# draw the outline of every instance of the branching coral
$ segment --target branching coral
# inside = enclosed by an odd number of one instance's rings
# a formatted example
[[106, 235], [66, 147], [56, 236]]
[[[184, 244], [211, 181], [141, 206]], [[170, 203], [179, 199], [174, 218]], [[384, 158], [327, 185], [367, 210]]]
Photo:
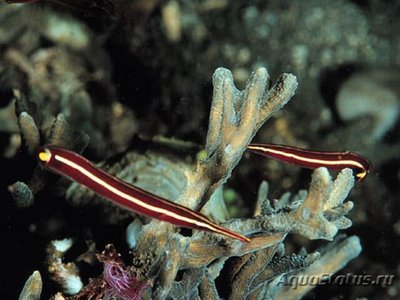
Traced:
[[[348, 262], [350, 260], [356, 257], [360, 254], [362, 248], [358, 237], [354, 236], [347, 238], [343, 236], [338, 236], [333, 243], [321, 250], [321, 257], [307, 268], [290, 275], [291, 277], [292, 283], [301, 282], [308, 282], [305, 280], [301, 280], [313, 277], [319, 279], [320, 281], [328, 279], [327, 275], [330, 276], [345, 266]], [[308, 292], [314, 287], [310, 284], [293, 285], [287, 284], [285, 285], [278, 285], [274, 295], [275, 299], [281, 300], [300, 299]]]
[[[134, 245], [132, 266], [119, 268], [117, 273], [109, 273], [111, 264], [105, 267], [105, 274], [115, 274], [104, 279], [112, 287], [107, 278], [119, 287], [125, 287], [133, 273], [148, 278], [152, 288], [147, 289], [142, 296], [146, 299], [181, 299], [190, 298], [219, 299], [215, 279], [224, 273], [231, 290], [229, 297], [233, 299], [260, 299], [278, 292], [276, 280], [289, 273], [308, 269], [320, 258], [319, 252], [285, 255], [282, 242], [289, 233], [300, 234], [310, 239], [333, 239], [339, 229], [347, 228], [351, 223], [344, 215], [353, 207], [352, 201], [343, 203], [354, 183], [351, 170], [344, 169], [333, 182], [326, 168], [320, 168], [314, 172], [308, 193], [304, 191], [293, 197], [286, 194], [279, 200], [267, 200], [268, 188], [266, 183], [261, 184], [254, 214], [251, 218], [226, 220], [223, 226], [251, 237], [251, 241], [246, 243], [195, 230], [190, 237], [182, 234], [172, 225], [154, 220], [144, 225], [139, 222], [130, 225], [129, 245]], [[244, 91], [240, 91], [234, 86], [232, 73], [228, 70], [220, 68], [215, 71], [213, 78], [214, 92], [205, 151], [207, 156], [193, 168], [184, 167], [180, 164], [174, 164], [167, 158], [156, 157], [151, 164], [153, 170], [140, 168], [152, 175], [147, 177], [151, 182], [156, 169], [161, 168], [162, 174], [172, 178], [173, 186], [178, 186], [168, 198], [190, 208], [206, 212], [223, 206], [219, 192], [241, 158], [247, 146], [263, 123], [285, 104], [292, 96], [297, 86], [296, 78], [290, 74], [283, 74], [271, 88], [269, 84], [269, 75], [265, 68], [257, 69], [248, 82]], [[74, 299], [87, 295], [91, 291], [94, 298], [105, 294], [104, 280], [92, 280]], [[166, 195], [160, 184], [152, 184], [146, 187], [152, 192]], [[84, 195], [76, 188], [68, 191], [68, 197], [76, 199]], [[355, 255], [354, 251], [342, 256], [343, 265]], [[133, 177], [128, 172], [124, 177]], [[331, 252], [331, 257], [335, 257], [335, 252]], [[148, 283], [141, 285], [140, 290]], [[122, 162], [129, 163], [129, 159]]]
[[232, 73], [228, 70], [220, 68], [215, 71], [213, 78], [214, 92], [206, 144], [207, 158], [199, 164], [194, 174], [190, 177], [189, 184], [197, 194], [194, 194], [188, 189], [186, 194], [181, 195], [182, 202], [192, 207], [203, 206], [217, 188], [225, 182], [240, 159], [247, 146], [264, 122], [283, 106], [292, 97], [297, 86], [297, 82], [294, 76], [290, 74], [283, 74], [277, 81], [273, 87], [269, 89], [269, 74], [265, 68], [260, 68], [253, 73], [244, 91], [240, 91], [234, 86]]
[[263, 204], [264, 208], [264, 215], [258, 218], [246, 220], [242, 222], [244, 228], [248, 231], [289, 232], [300, 234], [310, 239], [323, 239], [332, 240], [339, 229], [344, 229], [351, 226], [351, 221], [344, 216], [353, 207], [353, 203], [350, 201], [343, 203], [353, 185], [354, 180], [351, 169], [345, 169], [340, 173], [335, 181], [332, 180], [326, 168], [320, 168], [314, 171], [310, 188], [308, 194], [303, 191], [299, 193], [293, 202], [288, 202], [289, 198], [286, 194], [279, 203], [274, 203], [275, 208], [273, 210], [270, 204]]
[[[187, 184], [177, 202], [185, 206], [196, 209], [203, 206], [214, 192], [225, 182], [240, 159], [248, 144], [254, 136], [261, 125], [276, 111], [287, 102], [294, 93], [297, 86], [295, 76], [288, 74], [282, 75], [270, 90], [268, 86], [269, 76], [265, 68], [258, 69], [250, 79], [244, 91], [239, 91], [234, 87], [232, 74], [227, 70], [219, 67], [213, 75], [214, 93], [206, 145], [207, 158], [199, 163], [194, 171], [187, 174]], [[189, 267], [206, 265], [216, 258], [253, 250], [255, 245], [266, 244], [272, 240], [270, 236], [257, 238], [248, 245], [241, 245], [233, 241], [231, 246], [223, 245], [215, 237], [210, 241], [208, 236], [203, 234], [195, 234], [190, 240], [174, 233], [172, 226], [153, 221], [145, 226], [138, 237], [137, 252], [146, 253], [151, 249], [155, 249], [155, 257], [160, 257], [161, 261], [157, 264], [172, 266], [167, 269], [158, 267], [157, 282], [153, 295], [159, 298], [166, 298], [178, 272], [182, 266]], [[223, 225], [233, 230], [239, 231], [240, 221]], [[193, 254], [183, 257], [179, 253], [194, 250]], [[280, 239], [280, 236], [274, 238]]]

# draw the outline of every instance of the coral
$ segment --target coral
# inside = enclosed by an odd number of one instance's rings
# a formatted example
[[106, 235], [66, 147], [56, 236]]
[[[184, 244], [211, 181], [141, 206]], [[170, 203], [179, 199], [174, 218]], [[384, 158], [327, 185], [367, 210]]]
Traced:
[[10, 192], [14, 199], [15, 203], [18, 207], [28, 207], [32, 205], [34, 201], [34, 196], [31, 190], [27, 184], [23, 182], [18, 181], [8, 187], [9, 192]]
[[[282, 75], [274, 86], [269, 88], [269, 77], [266, 69], [262, 68], [258, 69], [250, 79], [245, 90], [241, 92], [234, 87], [232, 74], [228, 70], [220, 68], [213, 75], [214, 92], [206, 145], [207, 157], [198, 163], [195, 170], [187, 174], [187, 183], [176, 202], [194, 209], [198, 209], [204, 206], [214, 192], [225, 182], [240, 159], [246, 147], [262, 124], [276, 111], [288, 101], [293, 94], [297, 84], [294, 76], [287, 74]], [[157, 239], [158, 248], [154, 250], [155, 256], [162, 259], [157, 261], [157, 266], [170, 265], [168, 269], [152, 266], [152, 269], [159, 270], [155, 281], [159, 283], [153, 292], [154, 297], [163, 298], [167, 296], [178, 271], [183, 267], [188, 268], [205, 266], [222, 255], [226, 257], [242, 254], [255, 249], [261, 245], [265, 245], [279, 241], [281, 237], [277, 235], [256, 237], [247, 245], [241, 245], [237, 242], [231, 241], [230, 251], [220, 243], [218, 238], [214, 237], [209, 242], [209, 237], [202, 233], [195, 233], [191, 239], [185, 239], [173, 233], [172, 226], [158, 222], [154, 221], [144, 226], [137, 238], [137, 253], [147, 253]], [[244, 233], [240, 227], [240, 222], [231, 222], [223, 224], [230, 229]], [[187, 248], [190, 255], [181, 258], [180, 252]], [[164, 253], [169, 253], [168, 257]]]
[[[226, 1], [205, 1], [197, 2], [181, 0], [182, 1], [168, 1], [159, 5], [161, 11], [167, 10], [171, 2], [179, 7], [178, 18], [169, 21], [174, 25], [167, 24], [166, 18], [148, 19], [134, 29], [127, 38], [130, 52], [142, 59], [146, 59], [155, 74], [162, 74], [164, 84], [159, 87], [162, 91], [160, 102], [153, 107], [154, 111], [162, 105], [167, 105], [174, 111], [173, 102], [167, 100], [174, 96], [190, 97], [191, 101], [182, 101], [177, 112], [170, 117], [173, 124], [176, 118], [190, 118], [189, 126], [176, 128], [175, 132], [197, 132], [200, 123], [196, 114], [190, 114], [193, 102], [198, 110], [206, 111], [203, 100], [203, 95], [199, 89], [198, 81], [207, 82], [210, 73], [216, 66], [223, 65], [232, 70], [235, 79], [243, 87], [251, 70], [262, 64], [268, 64], [270, 73], [278, 75], [284, 65], [285, 70], [295, 73], [301, 79], [302, 87], [298, 95], [304, 96], [301, 102], [293, 105], [304, 114], [311, 114], [316, 127], [325, 120], [317, 114], [323, 107], [316, 87], [321, 71], [326, 67], [348, 62], [370, 62], [378, 65], [382, 64], [399, 63], [398, 53], [399, 47], [393, 35], [399, 25], [395, 22], [386, 22], [384, 26], [381, 21], [385, 14], [364, 14], [365, 10], [352, 1], [342, 0], [336, 6], [330, 1], [313, 0], [305, 3], [289, 1], [272, 1], [267, 5], [262, 1], [253, 1], [242, 3], [230, 3]], [[178, 27], [182, 38], [173, 44], [168, 37], [168, 29], [174, 26]], [[392, 9], [390, 5], [382, 7], [391, 13], [398, 10], [394, 3]], [[375, 28], [385, 27], [385, 34], [379, 34]], [[318, 109], [306, 110], [311, 105]], [[140, 51], [150, 45], [149, 51]], [[372, 1], [371, 6], [380, 6]], [[278, 133], [271, 130], [271, 135]], [[215, 22], [217, 16], [222, 16]]]
[[[268, 188], [266, 183], [261, 184], [254, 214], [249, 218], [228, 220], [226, 214], [220, 214], [219, 218], [223, 220], [223, 226], [251, 237], [251, 241], [246, 243], [213, 234], [197, 231], [188, 236], [176, 230], [173, 225], [155, 220], [132, 223], [127, 231], [129, 244], [135, 246], [132, 250], [132, 265], [125, 266], [111, 245], [98, 257], [104, 264], [104, 273], [81, 289], [76, 279], [80, 280], [74, 263], [62, 263], [63, 253], [71, 246], [61, 247], [65, 243], [53, 242], [49, 249], [49, 268], [55, 280], [62, 284], [66, 293], [75, 294], [71, 299], [92, 298], [114, 296], [132, 300], [143, 291], [143, 299], [151, 299], [206, 297], [217, 299], [218, 295], [215, 279], [223, 273], [229, 274], [227, 283], [231, 290], [229, 297], [235, 299], [260, 297], [282, 292], [274, 283], [281, 276], [302, 270], [311, 273], [320, 256], [319, 252], [285, 255], [282, 244], [288, 233], [299, 234], [309, 239], [319, 239], [332, 240], [339, 229], [348, 228], [352, 223], [344, 216], [353, 206], [353, 202], [344, 202], [354, 182], [351, 170], [345, 168], [334, 181], [324, 167], [314, 171], [309, 190], [300, 192], [293, 197], [286, 193], [280, 200], [267, 200]], [[292, 97], [297, 86], [296, 78], [290, 74], [282, 74], [271, 87], [267, 70], [261, 67], [253, 73], [242, 92], [234, 86], [232, 72], [218, 67], [213, 76], [214, 91], [204, 155], [196, 162], [194, 168], [175, 160], [169, 155], [152, 154], [143, 156], [152, 162], [147, 165], [141, 154], [128, 152], [119, 163], [107, 167], [111, 172], [122, 174], [122, 178], [132, 182], [136, 174], [132, 174], [132, 169], [124, 169], [123, 165], [136, 160], [138, 176], [143, 176], [141, 187], [196, 210], [211, 211], [225, 208], [221, 195], [221, 189], [242, 157], [246, 148], [261, 126]], [[52, 128], [46, 138], [56, 145], [65, 143], [65, 137], [69, 137], [66, 122], [62, 117], [58, 117]], [[67, 196], [81, 206], [88, 202], [88, 195], [76, 186], [68, 190]], [[332, 251], [328, 260], [338, 254], [343, 265], [356, 256], [356, 251]], [[158, 146], [169, 144], [170, 148], [184, 152], [183, 142], [159, 139]], [[160, 174], [166, 178], [160, 181], [153, 174]], [[46, 182], [45, 177], [36, 175], [38, 181]], [[187, 144], [185, 149], [198, 149]], [[59, 293], [55, 298], [64, 297]], [[182, 279], [177, 281], [178, 274]]]
[[41, 295], [42, 289], [42, 279], [39, 271], [34, 271], [30, 277], [27, 280], [23, 288], [19, 297], [19, 300], [39, 300]]
[[[135, 131], [135, 122], [132, 111], [121, 103], [117, 103], [114, 86], [111, 82], [110, 73], [111, 67], [109, 58], [102, 46], [103, 40], [95, 35], [85, 23], [69, 15], [60, 13], [45, 7], [35, 8], [31, 5], [6, 6], [2, 3], [2, 9], [0, 13], [2, 28], [12, 28], [12, 30], [0, 33], [0, 44], [4, 46], [0, 54], [0, 71], [1, 93], [9, 97], [10, 104], [0, 110], [0, 128], [14, 134], [17, 126], [15, 122], [15, 116], [10, 117], [12, 102], [12, 91], [15, 90], [34, 103], [34, 106], [24, 107], [17, 112], [18, 123], [25, 122], [22, 127], [31, 123], [27, 118], [32, 117], [40, 131], [46, 131], [54, 121], [54, 115], [62, 115], [74, 130], [83, 129], [97, 145], [93, 150], [101, 156], [105, 155], [107, 147], [102, 141], [106, 140], [106, 136], [118, 130], [124, 131], [125, 141], [109, 139], [112, 144], [118, 149], [126, 147], [126, 143]], [[97, 1], [95, 6], [89, 1], [73, 2], [79, 8], [91, 7], [92, 12], [104, 10], [103, 12], [114, 11], [112, 1]], [[93, 98], [101, 98], [104, 105], [98, 106], [93, 103]], [[40, 136], [36, 132], [35, 136], [25, 135], [24, 138], [36, 139]], [[3, 118], [7, 118], [7, 122], [2, 122]], [[43, 41], [48, 45], [43, 48]], [[19, 22], [23, 18], [27, 22]], [[24, 112], [29, 113], [27, 117]]]
[[243, 221], [243, 227], [249, 231], [253, 229], [258, 230], [262, 229], [271, 232], [290, 232], [299, 234], [311, 239], [323, 239], [332, 240], [339, 229], [344, 229], [351, 226], [351, 221], [344, 216], [354, 207], [352, 201], [343, 202], [353, 186], [354, 180], [351, 169], [345, 169], [340, 172], [336, 180], [333, 182], [326, 168], [319, 168], [314, 171], [308, 193], [303, 191], [294, 197], [295, 200], [290, 202], [290, 195], [286, 194], [277, 202], [273, 203], [274, 209], [268, 202], [262, 204], [263, 210], [261, 217], [251, 220]]
[[97, 259], [104, 265], [104, 270], [102, 275], [98, 278], [94, 279], [90, 279], [87, 285], [75, 293], [75, 295], [70, 297], [65, 297], [60, 293], [54, 296], [52, 299], [67, 299], [71, 300], [88, 299], [113, 299], [140, 300], [141, 298], [142, 291], [148, 287], [149, 283], [145, 278], [141, 278], [131, 267], [127, 267], [122, 260], [120, 255], [112, 244], [108, 244], [103, 252], [97, 255]]
[[[283, 74], [270, 89], [269, 84], [269, 74], [265, 68], [260, 68], [253, 73], [244, 91], [237, 90], [233, 83], [233, 77], [230, 71], [220, 68], [215, 71], [213, 78], [214, 93], [205, 148], [207, 153], [207, 158], [199, 164], [188, 184], [197, 195], [189, 191], [181, 196], [182, 203], [191, 207], [197, 208], [196, 204], [202, 207], [204, 204], [218, 187], [225, 182], [240, 159], [247, 146], [263, 123], [283, 106], [292, 97], [297, 86], [297, 82], [294, 76], [290, 74]], [[213, 182], [213, 177], [218, 179]]]
[[48, 270], [52, 277], [54, 281], [58, 282], [61, 286], [64, 292], [69, 295], [73, 295], [79, 292], [83, 286], [81, 279], [78, 273], [79, 271], [77, 267], [74, 262], [64, 263], [63, 260], [66, 252], [70, 249], [74, 242], [70, 239], [64, 239], [62, 240], [55, 240], [51, 242], [47, 249], [47, 258]]
[[171, 1], [167, 2], [162, 9], [162, 16], [165, 29], [165, 32], [168, 39], [172, 42], [176, 42], [180, 40], [182, 35], [181, 30], [182, 25], [181, 24], [181, 16], [180, 7], [177, 1]]
[[[81, 153], [88, 143], [88, 137], [85, 133], [72, 130], [62, 113], [54, 118], [48, 127], [43, 125], [40, 121], [42, 120], [41, 116], [37, 111], [34, 104], [20, 91], [16, 90], [14, 93], [16, 109], [16, 114], [19, 120], [18, 124], [24, 146], [28, 153], [33, 154], [39, 145], [41, 138], [49, 144], [54, 144], [61, 145], [72, 148]], [[34, 201], [34, 194], [38, 193], [45, 185], [46, 177], [38, 166], [36, 167], [34, 176], [30, 179], [28, 183], [21, 182], [17, 182], [9, 186], [9, 190], [18, 206], [25, 207], [32, 205]]]
[[[330, 244], [321, 250], [321, 257], [307, 268], [290, 275], [292, 282], [301, 282], [302, 278], [311, 277], [320, 278], [320, 280], [324, 280], [328, 279], [327, 274], [330, 276], [342, 268], [351, 260], [359, 255], [362, 249], [359, 238], [357, 236], [353, 236], [346, 238], [343, 236], [338, 236], [333, 243]], [[303, 284], [296, 286], [287, 285], [280, 288], [275, 295], [275, 299], [282, 299], [288, 300], [293, 299], [300, 299], [313, 288], [311, 285]]]
[[[335, 232], [354, 224], [351, 233], [359, 235], [364, 249], [362, 255], [342, 272], [357, 274], [398, 274], [399, 224], [398, 216], [400, 185], [399, 92], [400, 36], [399, 1], [357, 1], [347, 0], [275, 1], [100, 0], [21, 1], [28, 4], [10, 4], [18, 1], [0, 1], [0, 150], [2, 191], [12, 193], [1, 196], [2, 252], [6, 258], [0, 270], [0, 288], [3, 299], [15, 299], [29, 275], [38, 268], [43, 279], [42, 298], [48, 298], [59, 285], [49, 283], [50, 275], [43, 266], [44, 247], [53, 240], [71, 236], [75, 244], [60, 263], [75, 262], [80, 271], [84, 290], [91, 284], [102, 292], [103, 266], [94, 255], [109, 243], [115, 244], [127, 268], [149, 274], [150, 284], [142, 296], [149, 299], [157, 287], [172, 282], [168, 298], [292, 298], [304, 296], [311, 287], [296, 290], [278, 285], [284, 279], [314, 277], [320, 271], [334, 272], [358, 253], [357, 238], [350, 238], [351, 245], [340, 258], [342, 240], [334, 236]], [[238, 165], [234, 168], [227, 152], [213, 159], [212, 147], [204, 146], [212, 88], [211, 74], [219, 65], [230, 69], [235, 82], [234, 94], [242, 93], [251, 71], [266, 64], [272, 79], [284, 71], [296, 74], [300, 85], [294, 100], [257, 132], [256, 140], [318, 150], [357, 151], [372, 160], [373, 167], [367, 180], [355, 186], [346, 202], [332, 194], [334, 186], [343, 199], [353, 184], [348, 169], [335, 180], [336, 172], [328, 176], [325, 169], [316, 171], [309, 187], [310, 171], [237, 151]], [[144, 189], [202, 211], [216, 223], [232, 226], [259, 241], [259, 246], [248, 252], [231, 249], [242, 245], [220, 237], [181, 228], [160, 225], [160, 233], [166, 229], [166, 237], [155, 235], [147, 250], [140, 247], [145, 231], [155, 227], [151, 219], [128, 212], [101, 199], [89, 191], [36, 167], [35, 147], [54, 143], [81, 153], [85, 149], [84, 155], [105, 170]], [[400, 292], [398, 275], [392, 286], [325, 285], [311, 292], [311, 298], [355, 298], [398, 299]], [[341, 83], [340, 87], [319, 85], [323, 71], [337, 68], [342, 70], [326, 79], [329, 84]], [[239, 136], [243, 127], [229, 125], [233, 134]], [[326, 248], [322, 244], [331, 245], [330, 260], [324, 260]], [[174, 261], [176, 253], [182, 253], [184, 266]], [[337, 198], [337, 208], [329, 203], [327, 197]], [[228, 202], [227, 191], [234, 191], [234, 201]], [[351, 213], [351, 223], [345, 214], [353, 205], [357, 204]], [[172, 269], [171, 279], [165, 279], [169, 265]], [[193, 143], [161, 138], [157, 134]], [[132, 256], [128, 248], [138, 251]], [[56, 299], [66, 298], [59, 292]]]

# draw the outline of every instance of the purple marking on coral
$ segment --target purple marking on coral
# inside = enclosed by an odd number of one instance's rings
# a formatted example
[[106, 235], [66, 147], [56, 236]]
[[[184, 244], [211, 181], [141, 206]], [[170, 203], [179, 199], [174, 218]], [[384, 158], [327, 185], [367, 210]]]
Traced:
[[106, 289], [105, 294], [109, 297], [113, 297], [125, 299], [130, 300], [140, 300], [141, 298], [142, 291], [149, 286], [146, 282], [138, 280], [128, 269], [117, 263], [108, 261], [109, 262], [105, 262], [104, 269], [104, 279], [110, 287]]
[[103, 281], [103, 287], [104, 299], [113, 299], [140, 300], [143, 290], [150, 286], [149, 281], [139, 279], [137, 275], [133, 272], [125, 265], [120, 256], [112, 244], [108, 244], [102, 253], [97, 255], [97, 259], [104, 264]]

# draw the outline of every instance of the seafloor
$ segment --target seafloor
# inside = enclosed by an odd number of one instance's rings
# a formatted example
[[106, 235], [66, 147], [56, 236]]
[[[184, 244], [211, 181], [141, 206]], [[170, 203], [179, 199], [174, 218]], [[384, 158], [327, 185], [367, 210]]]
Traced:
[[[400, 1], [358, 0], [260, 1], [196, 0], [94, 0], [10, 1], [0, 2], [0, 254], [0, 299], [204, 299], [400, 299], [400, 134]], [[56, 145], [80, 153], [108, 172], [130, 183], [196, 211], [200, 210], [214, 221], [251, 239], [246, 243], [213, 233], [186, 229], [136, 214], [96, 196], [93, 192], [45, 170], [36, 157], [38, 146]], [[332, 165], [314, 171], [249, 153], [246, 148], [250, 142], [281, 144], [316, 150], [358, 152], [373, 164], [366, 179], [354, 181], [357, 169], [332, 170]], [[294, 286], [302, 277], [316, 280]]]

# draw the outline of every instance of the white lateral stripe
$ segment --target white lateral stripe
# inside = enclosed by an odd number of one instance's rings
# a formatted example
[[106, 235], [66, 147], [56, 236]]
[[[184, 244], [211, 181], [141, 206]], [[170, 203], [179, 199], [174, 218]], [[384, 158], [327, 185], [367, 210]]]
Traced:
[[251, 148], [249, 149], [258, 150], [264, 152], [269, 152], [274, 154], [278, 154], [289, 158], [293, 158], [300, 161], [315, 163], [319, 164], [332, 165], [342, 165], [340, 164], [354, 166], [360, 168], [364, 170], [364, 166], [360, 163], [356, 161], [352, 160], [344, 160], [334, 161], [319, 159], [308, 158], [291, 153], [287, 153], [283, 151], [279, 150], [271, 149], [266, 149], [262, 147], [257, 147], [253, 146], [248, 148]]
[[168, 215], [178, 220], [197, 225], [201, 227], [205, 227], [212, 231], [220, 231], [215, 228], [204, 222], [202, 222], [185, 217], [165, 209], [150, 205], [142, 201], [123, 192], [112, 186], [83, 167], [72, 161], [66, 158], [59, 155], [55, 155], [55, 159], [62, 163], [67, 165], [72, 168], [76, 170], [93, 181], [102, 186], [111, 192], [121, 197], [142, 207], [149, 210], [159, 213]]

